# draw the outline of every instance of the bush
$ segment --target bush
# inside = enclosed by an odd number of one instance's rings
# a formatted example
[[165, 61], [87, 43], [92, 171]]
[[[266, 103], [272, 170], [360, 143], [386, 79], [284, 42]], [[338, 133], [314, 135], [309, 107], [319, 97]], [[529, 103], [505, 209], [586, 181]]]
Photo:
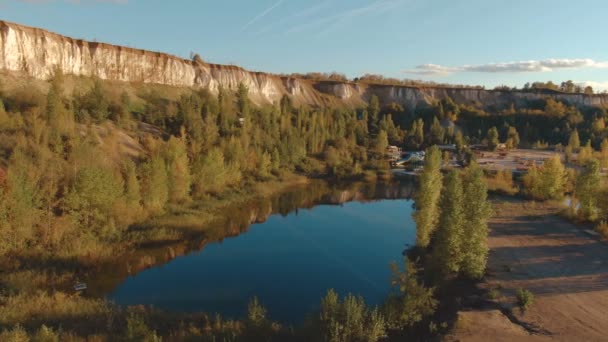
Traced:
[[595, 228], [595, 230], [601, 235], [603, 239], [608, 239], [608, 222], [604, 221], [601, 221]]
[[320, 320], [318, 323], [319, 334], [318, 339], [325, 341], [377, 341], [385, 336], [386, 323], [383, 315], [375, 308], [374, 309], [367, 307], [362, 297], [356, 297], [350, 294], [341, 301], [337, 294], [334, 290], [328, 290], [326, 296], [322, 299], [321, 304]]
[[517, 303], [520, 308], [522, 312], [524, 312], [533, 304], [534, 300], [534, 296], [532, 292], [531, 291], [520, 288], [521, 289], [518, 289], [516, 293]]
[[496, 192], [502, 194], [510, 195], [514, 195], [518, 192], [518, 188], [514, 185], [512, 172], [509, 170], [502, 170], [504, 171], [499, 171], [492, 177], [485, 177], [485, 182], [487, 186], [489, 191]]
[[495, 300], [499, 298], [501, 295], [500, 290], [496, 288], [491, 288], [487, 293], [487, 298], [491, 300]]
[[533, 164], [526, 175], [522, 178], [526, 194], [532, 198], [538, 200], [561, 199], [566, 188], [568, 176], [559, 156], [555, 155], [544, 162], [542, 166], [538, 168]]

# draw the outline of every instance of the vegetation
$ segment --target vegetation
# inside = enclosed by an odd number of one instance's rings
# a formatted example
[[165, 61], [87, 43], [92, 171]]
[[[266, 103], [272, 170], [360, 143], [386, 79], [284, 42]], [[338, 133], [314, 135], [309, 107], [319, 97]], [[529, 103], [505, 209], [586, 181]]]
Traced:
[[441, 153], [437, 147], [434, 146], [426, 150], [426, 156], [424, 170], [420, 177], [419, 189], [416, 200], [416, 211], [414, 214], [414, 219], [416, 223], [417, 245], [424, 248], [430, 244], [431, 238], [438, 225], [439, 202], [442, 178], [441, 171]]
[[529, 169], [527, 173], [523, 178], [523, 184], [527, 195], [535, 199], [540, 200], [559, 199], [563, 197], [567, 180], [567, 174], [558, 154], [546, 160], [539, 168], [534, 164]]
[[[578, 206], [577, 219], [594, 223], [603, 232], [608, 215], [608, 193], [602, 185], [601, 168], [608, 165], [607, 109], [600, 107], [576, 107], [549, 97], [503, 108], [479, 103], [457, 103], [449, 97], [411, 111], [396, 103], [383, 103], [373, 95], [366, 107], [354, 108], [296, 106], [287, 95], [276, 104], [257, 106], [249, 99], [247, 86], [241, 85], [234, 91], [219, 88], [217, 95], [198, 89], [160, 89], [151, 85], [117, 90], [98, 80], [69, 81], [58, 71], [43, 89], [32, 86], [0, 89], [0, 294], [0, 340], [161, 340], [278, 340], [373, 341], [381, 339], [404, 339], [408, 332], [431, 327], [442, 287], [453, 279], [478, 279], [484, 276], [487, 258], [487, 223], [490, 213], [486, 189], [514, 195], [518, 190], [512, 173], [507, 171], [485, 177], [468, 146], [481, 144], [494, 151], [504, 142], [506, 148], [564, 146], [565, 160], [556, 155], [540, 165], [532, 164], [521, 182], [523, 194], [537, 200], [559, 199], [569, 192]], [[273, 322], [256, 297], [249, 304], [247, 317], [237, 322], [200, 314], [171, 316], [149, 308], [120, 308], [98, 299], [68, 295], [66, 289], [84, 272], [148, 243], [186, 239], [192, 221], [207, 223], [215, 218], [215, 209], [257, 191], [256, 184], [279, 185], [297, 177], [293, 174], [340, 179], [372, 178], [385, 173], [388, 166], [385, 156], [387, 145], [426, 150], [426, 158], [416, 198], [417, 245], [420, 259], [405, 259], [404, 271], [393, 265], [392, 291], [381, 307], [372, 308], [354, 294], [341, 298], [332, 290], [322, 300], [320, 313], [302, 328], [290, 329]], [[442, 153], [436, 145], [455, 144], [455, 158], [466, 168], [442, 174]], [[564, 83], [556, 88], [554, 84], [532, 84], [521, 91], [593, 92]], [[344, 81], [344, 76], [336, 75], [308, 75], [318, 81]], [[395, 81], [368, 75], [355, 81], [387, 84]], [[528, 307], [533, 300], [530, 292], [522, 291], [521, 307]], [[424, 83], [399, 81], [401, 85], [428, 86]]]
[[516, 295], [517, 303], [523, 313], [524, 312], [532, 305], [534, 301], [534, 297], [533, 293], [528, 290], [519, 288], [516, 292]]

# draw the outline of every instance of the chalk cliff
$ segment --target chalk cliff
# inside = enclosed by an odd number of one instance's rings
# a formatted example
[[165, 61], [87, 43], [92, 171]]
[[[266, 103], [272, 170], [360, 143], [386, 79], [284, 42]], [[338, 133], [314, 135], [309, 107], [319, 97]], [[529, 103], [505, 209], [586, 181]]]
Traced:
[[386, 104], [394, 102], [411, 109], [449, 96], [458, 103], [478, 102], [488, 106], [500, 106], [543, 98], [549, 96], [578, 105], [608, 105], [608, 96], [575, 94], [507, 92], [470, 88], [420, 87], [397, 86], [342, 82], [319, 82], [259, 72], [251, 72], [239, 67], [206, 63], [181, 58], [163, 53], [70, 38], [41, 29], [0, 21], [0, 69], [23, 73], [38, 79], [48, 79], [57, 67], [67, 74], [93, 76], [109, 80], [163, 84], [173, 86], [204, 87], [215, 93], [221, 87], [235, 90], [241, 82], [249, 88], [251, 98], [258, 103], [272, 103], [280, 100], [283, 95], [290, 95], [297, 104], [324, 105], [331, 103], [343, 103], [349, 105], [361, 105], [374, 93]]

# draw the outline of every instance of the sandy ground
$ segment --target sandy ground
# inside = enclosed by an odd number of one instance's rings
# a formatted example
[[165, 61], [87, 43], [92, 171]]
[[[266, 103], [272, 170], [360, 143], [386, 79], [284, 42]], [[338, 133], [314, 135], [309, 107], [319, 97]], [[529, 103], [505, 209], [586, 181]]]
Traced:
[[563, 162], [564, 158], [564, 154], [551, 151], [536, 150], [528, 149], [516, 149], [514, 150], [506, 151], [502, 152], [498, 151], [494, 152], [488, 151], [480, 151], [476, 152], [477, 158], [477, 162], [484, 168], [492, 170], [506, 170], [517, 171], [518, 169], [522, 170], [534, 163], [539, 164], [557, 154], [559, 154]]
[[[608, 341], [608, 244], [585, 232], [583, 228], [569, 223], [556, 215], [557, 207], [520, 201], [502, 200], [494, 205], [496, 213], [490, 224], [491, 230], [489, 239], [490, 253], [487, 278], [480, 286], [487, 289], [493, 288], [500, 290], [500, 297], [478, 309], [461, 311], [453, 333], [445, 339], [454, 341]], [[515, 290], [522, 287], [533, 292], [536, 298], [530, 309], [522, 314], [519, 308], [514, 308]]]

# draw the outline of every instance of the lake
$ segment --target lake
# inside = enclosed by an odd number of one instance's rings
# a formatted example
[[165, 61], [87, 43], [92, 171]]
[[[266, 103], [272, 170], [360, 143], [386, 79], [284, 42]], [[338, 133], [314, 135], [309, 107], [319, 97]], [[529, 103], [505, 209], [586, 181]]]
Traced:
[[247, 302], [256, 295], [268, 311], [268, 317], [283, 323], [296, 324], [318, 309], [321, 297], [332, 287], [341, 295], [349, 293], [362, 295], [369, 304], [380, 304], [389, 291], [390, 262], [401, 262], [404, 249], [415, 242], [415, 226], [411, 217], [413, 183], [334, 185], [319, 182], [294, 189], [269, 199], [259, 200], [226, 212], [226, 220], [218, 224], [225, 228], [227, 237], [206, 243], [200, 250], [191, 251], [159, 266], [154, 266], [130, 276], [107, 295], [108, 299], [122, 305], [143, 304], [174, 311], [201, 311], [220, 314], [229, 318], [240, 318], [246, 316]]

